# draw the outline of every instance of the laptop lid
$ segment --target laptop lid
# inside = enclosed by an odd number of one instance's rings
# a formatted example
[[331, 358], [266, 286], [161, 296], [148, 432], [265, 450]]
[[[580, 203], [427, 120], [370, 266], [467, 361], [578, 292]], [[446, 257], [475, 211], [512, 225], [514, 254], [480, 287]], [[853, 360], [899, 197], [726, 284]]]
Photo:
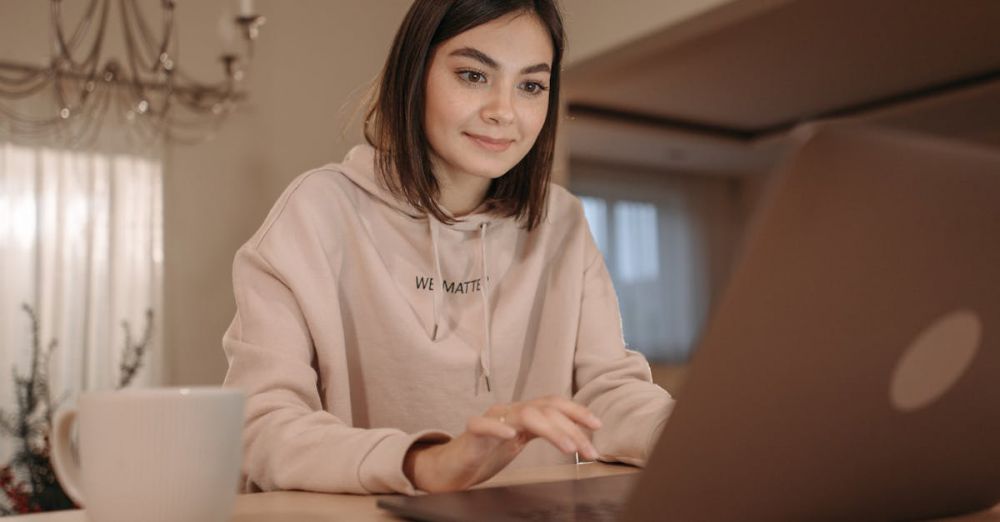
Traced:
[[683, 393], [631, 498], [627, 520], [903, 520], [932, 518], [987, 508], [1000, 501], [1000, 152], [927, 137], [849, 126], [799, 129], [808, 139], [776, 173], [747, 238], [742, 256], [696, 353]]

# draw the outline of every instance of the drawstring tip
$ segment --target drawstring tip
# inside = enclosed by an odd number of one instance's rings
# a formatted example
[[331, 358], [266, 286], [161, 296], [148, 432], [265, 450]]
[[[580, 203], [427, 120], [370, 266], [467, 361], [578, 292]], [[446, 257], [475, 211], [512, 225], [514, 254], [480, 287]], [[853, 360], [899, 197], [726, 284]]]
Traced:
[[485, 382], [487, 391], [490, 392], [492, 391], [491, 388], [489, 376], [485, 376]]
[[436, 341], [437, 339], [438, 329], [438, 325], [436, 324], [435, 323], [434, 328], [432, 334], [432, 341]]

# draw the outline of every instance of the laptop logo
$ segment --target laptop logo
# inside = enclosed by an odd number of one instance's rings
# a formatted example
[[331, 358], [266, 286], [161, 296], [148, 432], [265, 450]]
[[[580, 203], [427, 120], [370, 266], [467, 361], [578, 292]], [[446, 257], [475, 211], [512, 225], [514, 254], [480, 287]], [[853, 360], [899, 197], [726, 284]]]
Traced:
[[980, 347], [982, 323], [977, 313], [968, 309], [961, 309], [946, 314], [934, 321], [916, 337], [900, 358], [893, 373], [890, 390], [890, 402], [895, 409], [904, 412], [912, 412], [926, 407], [945, 394], [967, 371]]

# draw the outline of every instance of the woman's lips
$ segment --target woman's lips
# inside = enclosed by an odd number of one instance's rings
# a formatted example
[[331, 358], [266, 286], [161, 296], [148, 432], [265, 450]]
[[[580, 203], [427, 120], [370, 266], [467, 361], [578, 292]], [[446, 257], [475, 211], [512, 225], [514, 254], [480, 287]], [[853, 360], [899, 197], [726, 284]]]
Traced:
[[495, 139], [484, 136], [468, 133], [464, 134], [471, 139], [474, 143], [487, 150], [495, 152], [501, 152], [507, 150], [513, 142], [513, 140], [507, 139]]

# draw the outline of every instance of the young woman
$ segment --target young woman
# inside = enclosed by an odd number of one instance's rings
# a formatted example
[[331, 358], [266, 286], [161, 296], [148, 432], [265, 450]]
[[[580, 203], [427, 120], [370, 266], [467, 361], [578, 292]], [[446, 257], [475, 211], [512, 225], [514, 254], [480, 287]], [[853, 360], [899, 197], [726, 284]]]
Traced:
[[671, 396], [652, 383], [645, 358], [624, 348], [615, 294], [601, 255], [592, 239], [579, 202], [562, 188], [549, 184], [557, 122], [559, 78], [564, 39], [560, 16], [552, 0], [416, 0], [397, 33], [366, 122], [367, 144], [353, 148], [342, 162], [307, 172], [290, 184], [257, 233], [236, 253], [234, 286], [238, 312], [223, 341], [230, 368], [225, 382], [248, 392], [244, 469], [246, 490], [292, 489], [360, 493], [444, 491], [466, 488], [485, 480], [509, 464], [538, 465], [575, 462], [575, 457], [642, 464], [671, 408]]

